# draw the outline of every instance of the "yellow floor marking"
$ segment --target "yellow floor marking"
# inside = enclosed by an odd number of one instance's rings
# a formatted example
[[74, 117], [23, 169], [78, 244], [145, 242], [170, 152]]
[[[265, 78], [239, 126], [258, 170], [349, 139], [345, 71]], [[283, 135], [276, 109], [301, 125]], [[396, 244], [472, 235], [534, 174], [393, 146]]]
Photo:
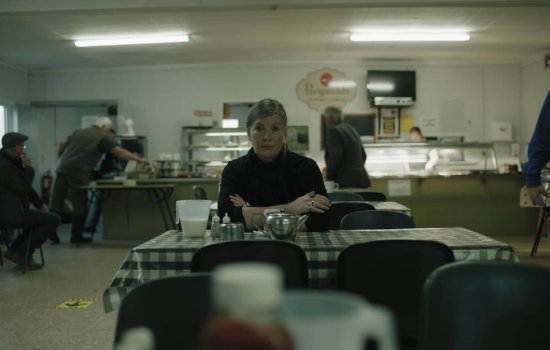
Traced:
[[97, 299], [95, 298], [70, 298], [61, 304], [56, 307], [58, 309], [84, 309], [95, 303]]

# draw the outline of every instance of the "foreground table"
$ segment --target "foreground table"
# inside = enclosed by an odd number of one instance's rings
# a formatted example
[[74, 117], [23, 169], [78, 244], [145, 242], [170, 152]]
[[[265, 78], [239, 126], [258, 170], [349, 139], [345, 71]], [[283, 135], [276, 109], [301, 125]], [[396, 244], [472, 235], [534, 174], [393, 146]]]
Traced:
[[[337, 257], [341, 251], [349, 245], [362, 242], [391, 239], [411, 239], [440, 241], [450, 247], [454, 254], [456, 260], [500, 260], [519, 261], [511, 246], [467, 229], [463, 228], [417, 228], [413, 229], [353, 230], [330, 231], [324, 232], [299, 232], [295, 242], [304, 249], [308, 260], [310, 281], [312, 287], [318, 287], [329, 286], [334, 277]], [[178, 231], [167, 231], [159, 236], [132, 249], [103, 295], [104, 308], [107, 313], [119, 307], [121, 301], [132, 288], [146, 281], [158, 278], [190, 273], [191, 261], [194, 252], [204, 245], [219, 241], [218, 239], [204, 238], [186, 238]], [[261, 235], [257, 235], [253, 233], [245, 233], [245, 239], [266, 239]]]

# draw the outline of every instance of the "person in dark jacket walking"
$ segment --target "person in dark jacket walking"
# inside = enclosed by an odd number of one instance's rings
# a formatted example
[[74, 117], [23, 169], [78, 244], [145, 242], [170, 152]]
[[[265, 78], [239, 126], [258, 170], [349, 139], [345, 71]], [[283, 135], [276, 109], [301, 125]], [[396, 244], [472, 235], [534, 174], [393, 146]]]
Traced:
[[340, 188], [346, 187], [367, 188], [371, 185], [369, 177], [364, 165], [366, 160], [366, 154], [359, 135], [355, 129], [350, 125], [344, 122], [341, 109], [334, 107], [326, 107], [324, 114], [324, 121], [328, 132], [325, 153], [325, 159], [327, 172], [326, 176], [327, 180], [332, 180], [338, 183]]
[[529, 144], [528, 155], [528, 161], [524, 166], [524, 171], [525, 181], [529, 196], [533, 204], [541, 204], [542, 197], [548, 197], [549, 194], [547, 189], [545, 189], [541, 182], [541, 172], [544, 167], [550, 160], [550, 92], [548, 92], [540, 112], [535, 129]]
[[[14, 132], [8, 132], [2, 138], [2, 149], [0, 149], [0, 192], [13, 194], [18, 197], [22, 205], [24, 212], [24, 225], [23, 232], [13, 241], [5, 255], [6, 258], [20, 265], [26, 265], [29, 270], [41, 269], [42, 265], [35, 263], [31, 257], [35, 249], [40, 247], [57, 227], [60, 223], [61, 219], [57, 214], [49, 212], [49, 208], [45, 205], [40, 196], [33, 188], [29, 175], [23, 163], [22, 158], [24, 155], [25, 143], [29, 138], [25, 135]], [[25, 253], [30, 236], [29, 259], [25, 261]], [[31, 202], [36, 209], [30, 209]], [[29, 234], [32, 229], [32, 235]]]

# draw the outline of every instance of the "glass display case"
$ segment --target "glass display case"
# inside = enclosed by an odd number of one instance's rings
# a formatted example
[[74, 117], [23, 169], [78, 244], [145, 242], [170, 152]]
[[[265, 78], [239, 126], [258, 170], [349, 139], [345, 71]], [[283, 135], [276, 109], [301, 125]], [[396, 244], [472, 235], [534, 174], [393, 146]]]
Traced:
[[492, 143], [442, 143], [422, 142], [408, 143], [395, 142], [391, 143], [385, 143], [365, 144], [364, 147], [367, 154], [366, 168], [371, 176], [375, 177], [390, 176], [426, 176], [435, 175], [446, 176], [475, 174], [498, 173], [498, 166], [494, 148]]
[[246, 129], [240, 128], [225, 129], [206, 127], [183, 127], [181, 133], [181, 155], [182, 167], [187, 169], [191, 176], [200, 177], [216, 177], [220, 176], [224, 166], [231, 160], [243, 155], [249, 150], [251, 146], [248, 140]]

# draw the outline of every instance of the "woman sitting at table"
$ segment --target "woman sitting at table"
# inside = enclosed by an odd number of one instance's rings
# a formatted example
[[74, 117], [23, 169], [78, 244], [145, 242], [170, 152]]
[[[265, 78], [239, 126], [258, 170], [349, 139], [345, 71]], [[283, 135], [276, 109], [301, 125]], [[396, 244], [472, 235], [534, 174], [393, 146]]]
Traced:
[[265, 208], [281, 208], [290, 213], [299, 215], [305, 213], [310, 214], [305, 225], [307, 231], [323, 231], [328, 229], [330, 203], [325, 190], [321, 173], [315, 161], [288, 150], [286, 145], [287, 117], [284, 107], [280, 102], [272, 99], [263, 99], [252, 106], [248, 112], [246, 124], [248, 137], [253, 146], [246, 155], [229, 162], [222, 173], [218, 203], [219, 216], [223, 217], [227, 212], [232, 222], [244, 222], [248, 231], [253, 229], [251, 218], [254, 213], [262, 213]]

